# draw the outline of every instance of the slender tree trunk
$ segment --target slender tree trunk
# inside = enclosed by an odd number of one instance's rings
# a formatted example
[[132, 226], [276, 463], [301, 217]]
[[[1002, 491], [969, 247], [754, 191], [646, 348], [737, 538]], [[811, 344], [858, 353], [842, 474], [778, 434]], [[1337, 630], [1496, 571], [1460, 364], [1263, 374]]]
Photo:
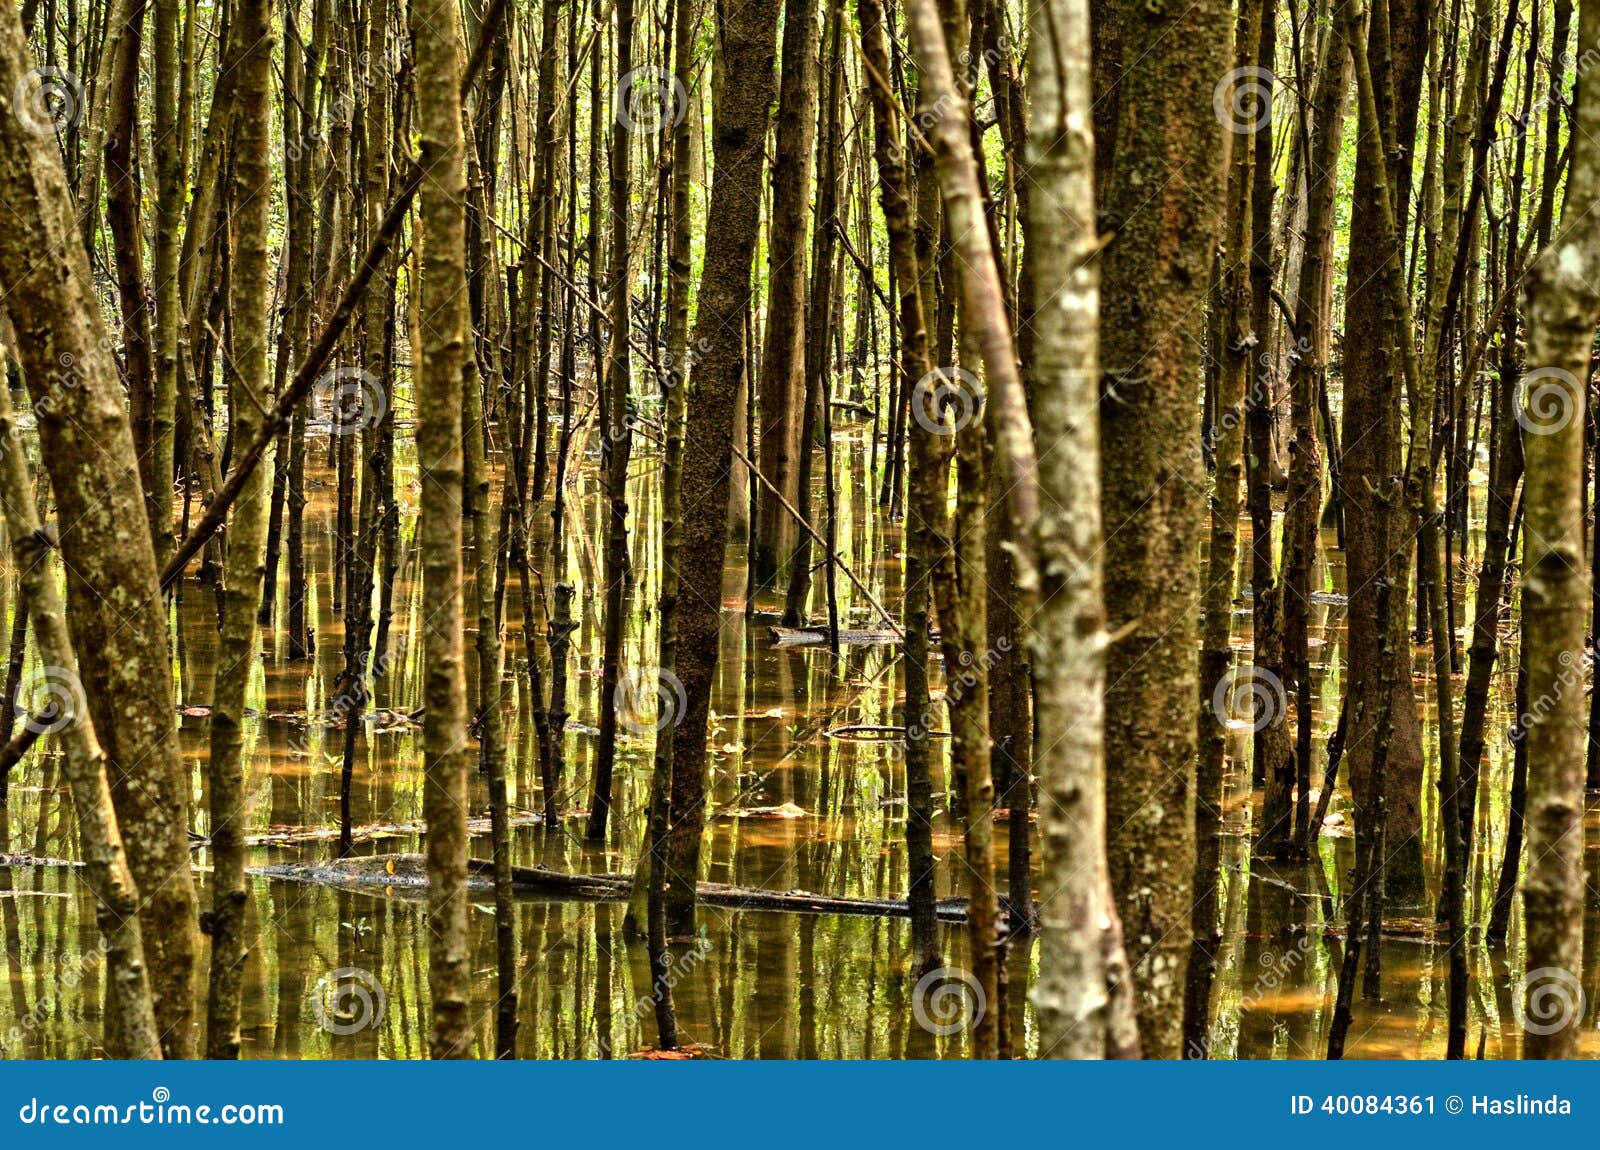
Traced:
[[1251, 70], [1261, 35], [1262, 7], [1260, 0], [1244, 0], [1233, 25], [1234, 80], [1224, 94], [1225, 106], [1251, 118], [1228, 118], [1226, 200], [1222, 242], [1216, 258], [1213, 331], [1219, 345], [1211, 353], [1220, 362], [1208, 393], [1210, 414], [1200, 451], [1209, 453], [1214, 471], [1210, 504], [1207, 568], [1202, 587], [1201, 646], [1198, 667], [1198, 694], [1195, 899], [1191, 918], [1194, 941], [1185, 999], [1185, 1057], [1205, 1057], [1209, 1024], [1209, 994], [1216, 944], [1222, 796], [1227, 724], [1235, 696], [1258, 700], [1253, 668], [1241, 670], [1242, 682], [1234, 680], [1231, 640], [1239, 545], [1240, 488], [1244, 467], [1245, 396], [1257, 342], [1249, 328], [1250, 284], [1247, 275], [1247, 254], [1251, 247], [1251, 172], [1256, 155], [1250, 138], [1267, 97]]
[[1036, 297], [1051, 302], [1037, 314], [1033, 345], [1033, 408], [1037, 441], [1054, 447], [1040, 455], [1041, 513], [1036, 533], [1041, 585], [1032, 656], [1052, 673], [1038, 676], [1036, 768], [1044, 793], [1041, 808], [1045, 899], [1041, 911], [1043, 952], [1034, 998], [1039, 1017], [1042, 1056], [1092, 1059], [1120, 1053], [1129, 1036], [1117, 1036], [1108, 981], [1113, 971], [1125, 972], [1119, 954], [1109, 954], [1115, 911], [1110, 891], [1105, 840], [1104, 678], [1106, 646], [1100, 550], [1098, 311], [1099, 274], [1094, 206], [1094, 139], [1083, 110], [1092, 104], [1088, 0], [1054, 0], [1033, 6], [1030, 15], [1028, 170], [1033, 183], [1027, 240]]
[[127, 21], [119, 31], [112, 68], [108, 126], [104, 153], [107, 218], [112, 233], [119, 304], [122, 319], [124, 376], [128, 389], [129, 411], [152, 538], [158, 540], [171, 532], [170, 480], [154, 475], [155, 447], [156, 371], [147, 283], [144, 272], [144, 234], [136, 127], [138, 112], [138, 79], [146, 7], [145, 0], [133, 0], [118, 11]]
[[[1011, 520], [1024, 612], [1029, 614], [1038, 589], [1031, 533], [1038, 520], [1039, 496], [1032, 427], [1025, 402], [1005, 298], [983, 209], [983, 197], [972, 147], [966, 99], [953, 74], [943, 28], [931, 0], [913, 0], [908, 7], [909, 29], [921, 69], [921, 121], [932, 123], [936, 167], [953, 253], [960, 265], [961, 321], [968, 362], [985, 368], [989, 395], [987, 422], [994, 430], [997, 458], [1006, 477], [1007, 507]], [[960, 545], [956, 550], [956, 593], [940, 609], [953, 736], [952, 765], [965, 781], [967, 801], [967, 861], [972, 880], [969, 914], [974, 974], [988, 1001], [996, 1001], [995, 933], [997, 917], [991, 837], [993, 795], [987, 729], [987, 658], [974, 653], [988, 634], [981, 591], [983, 556], [980, 523], [984, 498], [981, 426], [962, 431], [960, 480]], [[974, 1042], [979, 1057], [994, 1057], [997, 1035], [985, 1018], [977, 1026]], [[965, 32], [966, 18], [957, 4], [954, 26]], [[958, 406], [959, 419], [972, 423], [972, 409]], [[972, 397], [956, 394], [957, 404]]]
[[[1389, 478], [1401, 474], [1401, 382], [1384, 264], [1390, 253], [1382, 245], [1375, 189], [1383, 179], [1364, 150], [1358, 152], [1353, 182], [1344, 331], [1344, 403], [1338, 489], [1344, 514], [1349, 603], [1348, 686], [1351, 719], [1348, 775], [1360, 809], [1379, 810], [1363, 793], [1375, 744], [1372, 733], [1379, 670], [1374, 626], [1377, 577], [1389, 563], [1373, 549], [1381, 514], [1401, 515], [1384, 536], [1408, 555], [1413, 531], [1404, 521], [1405, 508], [1372, 495], [1389, 491]], [[1370, 53], [1376, 120], [1357, 115], [1356, 134], [1378, 133], [1384, 144], [1378, 155], [1397, 155], [1385, 191], [1391, 196], [1396, 235], [1405, 235], [1411, 184], [1410, 149], [1398, 154], [1392, 141], [1415, 139], [1430, 4], [1425, 0], [1389, 0], [1371, 5]], [[1388, 820], [1388, 893], [1404, 905], [1422, 900], [1420, 825], [1423, 745], [1415, 700], [1404, 676], [1393, 704], [1387, 770], [1389, 791], [1383, 809]], [[1397, 651], [1408, 643], [1405, 587], [1396, 587], [1390, 644]]]
[[[223, 628], [210, 718], [210, 826], [214, 867], [209, 933], [212, 939], [207, 1058], [238, 1058], [242, 976], [247, 945], [244, 919], [247, 898], [244, 837], [246, 767], [243, 759], [242, 728], [246, 689], [256, 654], [256, 620], [260, 601], [270, 475], [266, 468], [254, 467], [234, 505], [226, 546]], [[269, 162], [271, 65], [275, 36], [270, 0], [244, 0], [235, 11], [232, 30], [246, 46], [238, 58], [240, 106], [233, 153], [235, 244], [230, 310], [233, 326], [234, 395], [231, 443], [247, 444], [254, 438], [271, 389], [268, 359], [270, 276], [267, 233], [272, 197]]]
[[[620, 668], [629, 576], [627, 541], [627, 484], [632, 434], [628, 413], [631, 387], [630, 340], [632, 301], [631, 237], [629, 230], [631, 192], [630, 159], [632, 129], [621, 114], [611, 128], [611, 280], [609, 366], [606, 382], [606, 470], [605, 601], [599, 733], [586, 837], [591, 842], [604, 842], [611, 805], [619, 704]], [[631, 70], [635, 27], [633, 0], [617, 0], [616, 70], [620, 77]]]
[[[904, 581], [905, 586], [903, 660], [905, 681], [902, 721], [905, 731], [905, 761], [908, 814], [906, 830], [909, 872], [909, 905], [916, 970], [927, 971], [942, 965], [936, 934], [929, 723], [927, 561], [922, 543], [921, 503], [912, 506], [920, 522], [908, 523]], [[930, 375], [914, 226], [914, 212], [907, 180], [887, 44], [886, 17], [880, 0], [860, 0], [858, 6], [864, 67], [873, 107], [874, 143], [878, 183], [890, 250], [892, 287], [898, 292], [899, 369], [891, 386], [905, 395]]]
[[806, 241], [812, 206], [812, 157], [818, 98], [816, 0], [786, 0], [783, 24], [781, 84], [777, 108], [768, 251], [768, 302], [758, 398], [760, 471], [773, 483], [772, 491], [762, 486], [751, 556], [758, 587], [772, 585], [794, 548], [797, 534], [790, 516], [780, 508], [779, 493], [793, 505], [801, 500], [798, 478], [800, 453], [811, 449], [801, 436], [808, 385], [806, 345]]
[[[812, 518], [813, 459], [819, 446], [825, 454], [825, 470], [833, 448], [829, 438], [817, 443], [818, 428], [829, 424], [831, 393], [830, 346], [835, 328], [836, 297], [834, 284], [837, 238], [842, 225], [838, 212], [838, 157], [843, 148], [840, 126], [844, 58], [837, 42], [844, 15], [829, 3], [826, 8], [831, 15], [825, 61], [828, 78], [826, 101], [822, 109], [817, 149], [818, 167], [816, 219], [812, 252], [812, 283], [807, 312], [804, 355], [805, 403], [799, 438], [795, 506], [809, 523]], [[784, 620], [786, 626], [805, 626], [807, 601], [811, 586], [811, 537], [808, 531], [799, 531], [790, 565]]]
[[[1274, 480], [1276, 411], [1276, 374], [1271, 349], [1272, 303], [1275, 275], [1273, 244], [1273, 122], [1270, 99], [1263, 102], [1253, 139], [1249, 276], [1251, 365], [1245, 413], [1248, 436], [1247, 502], [1251, 524], [1252, 639], [1254, 650], [1254, 676], [1268, 690], [1270, 702], [1260, 706], [1254, 715], [1254, 771], [1265, 776], [1262, 815], [1256, 850], [1265, 856], [1283, 858], [1292, 855], [1292, 795], [1296, 774], [1288, 740], [1283, 635], [1273, 544], [1272, 485]], [[1276, 62], [1277, 6], [1275, 0], [1264, 0], [1256, 60], [1257, 75], [1273, 72]]]
[[[683, 535], [683, 496], [684, 422], [687, 409], [688, 353], [692, 237], [691, 118], [685, 113], [671, 127], [671, 190], [667, 266], [667, 371], [664, 377], [661, 586], [658, 604], [658, 676], [675, 676], [677, 647], [676, 617], [679, 594], [677, 558]], [[669, 821], [674, 738], [662, 731], [656, 738], [646, 831], [646, 850], [637, 870], [628, 918], [634, 931], [646, 934], [653, 963], [663, 960], [666, 945], [664, 863]], [[685, 93], [693, 92], [695, 77], [694, 46], [701, 22], [695, 0], [673, 0], [674, 77]], [[671, 1013], [658, 1010], [658, 1036], [664, 1049], [676, 1045]]]
[[[1296, 297], [1294, 329], [1297, 350], [1289, 372], [1293, 431], [1290, 447], [1290, 472], [1281, 591], [1287, 667], [1291, 677], [1284, 685], [1296, 699], [1297, 843], [1308, 854], [1320, 833], [1320, 821], [1310, 818], [1310, 784], [1314, 737], [1313, 685], [1310, 664], [1310, 598], [1321, 524], [1323, 454], [1317, 433], [1318, 397], [1325, 385], [1330, 354], [1332, 306], [1330, 273], [1333, 259], [1334, 211], [1350, 69], [1349, 55], [1339, 23], [1329, 35], [1314, 102], [1314, 135], [1308, 151], [1306, 238]], [[1317, 808], [1323, 811], [1330, 783], [1325, 779]]]

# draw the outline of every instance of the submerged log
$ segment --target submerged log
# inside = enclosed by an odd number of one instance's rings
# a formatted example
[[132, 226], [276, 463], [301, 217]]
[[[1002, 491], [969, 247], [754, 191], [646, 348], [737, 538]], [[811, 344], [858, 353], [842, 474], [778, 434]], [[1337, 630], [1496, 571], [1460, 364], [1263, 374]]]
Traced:
[[77, 861], [50, 857], [0, 852], [0, 869], [60, 868], [65, 867], [78, 867], [84, 864]]
[[[774, 625], [767, 629], [776, 647], [783, 647], [827, 644], [829, 637], [828, 629], [820, 627], [789, 627]], [[863, 646], [896, 644], [902, 641], [902, 636], [894, 631], [886, 629], [840, 629], [839, 634], [839, 643], [845, 646]], [[930, 641], [937, 642], [938, 631], [930, 631]]]
[[[422, 898], [428, 885], [422, 855], [380, 855], [309, 864], [280, 864], [251, 868], [251, 874], [366, 893], [390, 893], [403, 897]], [[732, 910], [890, 917], [906, 917], [909, 913], [907, 901], [829, 896], [801, 890], [776, 891], [700, 882], [696, 891], [701, 904]], [[573, 875], [537, 867], [512, 867], [514, 891], [525, 897], [598, 901], [626, 900], [632, 887], [632, 876], [623, 874]], [[492, 883], [492, 863], [474, 858], [469, 865], [469, 889], [490, 890]], [[966, 899], [941, 899], [937, 906], [939, 920], [955, 923], [966, 921]]]
[[[342, 831], [337, 827], [273, 826], [262, 832], [246, 835], [244, 841], [247, 846], [283, 847], [338, 840]], [[387, 839], [420, 836], [427, 832], [427, 824], [421, 820], [412, 822], [367, 824], [351, 828], [352, 843], [366, 843]], [[472, 837], [486, 836], [492, 832], [490, 816], [473, 816], [466, 821], [467, 834]], [[542, 821], [543, 815], [520, 813], [511, 817], [509, 824], [513, 827], [537, 824]], [[191, 850], [209, 846], [211, 839], [190, 831], [189, 842]]]

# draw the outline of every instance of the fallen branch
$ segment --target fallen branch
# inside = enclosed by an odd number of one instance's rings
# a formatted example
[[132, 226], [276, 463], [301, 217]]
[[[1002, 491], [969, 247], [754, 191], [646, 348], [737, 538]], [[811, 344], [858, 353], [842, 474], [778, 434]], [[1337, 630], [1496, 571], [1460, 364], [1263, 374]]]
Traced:
[[[427, 880], [424, 857], [419, 855], [390, 855], [346, 859], [314, 865], [286, 864], [252, 868], [251, 873], [278, 879], [324, 885], [358, 891], [378, 888], [419, 897], [426, 891]], [[731, 910], [883, 917], [909, 917], [907, 901], [840, 897], [798, 890], [778, 891], [699, 882], [696, 893], [701, 904]], [[524, 896], [599, 901], [622, 901], [629, 897], [634, 879], [626, 874], [573, 875], [537, 867], [512, 867], [513, 889]], [[469, 889], [489, 889], [492, 883], [492, 862], [476, 859], [469, 861]], [[937, 906], [939, 920], [954, 923], [966, 921], [966, 899], [941, 899]]]
[[[266, 412], [257, 431], [202, 515], [165, 564], [160, 575], [163, 590], [180, 578], [188, 563], [223, 525], [230, 508], [269, 446], [287, 429], [294, 411], [315, 386], [350, 322], [370, 280], [380, 266], [401, 229], [424, 176], [421, 167], [413, 160], [399, 192], [391, 203], [336, 308], [289, 383]], [[496, 0], [487, 14], [480, 38], [460, 82], [464, 99], [487, 55], [487, 46], [496, 32], [510, 0]]]

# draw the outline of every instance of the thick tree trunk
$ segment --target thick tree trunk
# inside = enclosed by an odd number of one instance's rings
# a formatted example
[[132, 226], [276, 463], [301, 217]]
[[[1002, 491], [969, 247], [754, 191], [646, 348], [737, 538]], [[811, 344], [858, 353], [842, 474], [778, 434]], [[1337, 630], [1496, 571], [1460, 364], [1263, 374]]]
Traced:
[[416, 60], [417, 129], [421, 145], [421, 347], [417, 386], [417, 435], [422, 491], [418, 536], [422, 555], [424, 639], [424, 813], [427, 820], [429, 983], [433, 1020], [430, 1050], [435, 1058], [469, 1058], [473, 1039], [467, 923], [467, 755], [463, 631], [462, 560], [463, 465], [462, 424], [464, 360], [467, 350], [467, 298], [465, 232], [465, 181], [456, 8], [449, 0], [411, 0], [411, 22]]
[[[52, 716], [48, 727], [59, 731], [65, 747], [65, 763], [89, 885], [96, 897], [96, 921], [104, 937], [108, 1002], [106, 1047], [114, 1057], [159, 1059], [162, 1055], [140, 922], [140, 894], [128, 865], [106, 775], [106, 762], [89, 716], [80, 712], [75, 691], [52, 693], [52, 703], [62, 709]], [[0, 452], [0, 498], [19, 580], [19, 592], [32, 619], [41, 661], [71, 677], [78, 666], [50, 559], [50, 537], [39, 520], [25, 454], [17, 449]], [[15, 425], [8, 387], [0, 387], [0, 443], [15, 444], [22, 431]]]
[[685, 434], [683, 500], [696, 513], [685, 518], [677, 571], [680, 586], [697, 589], [678, 603], [677, 673], [686, 704], [670, 737], [674, 740], [669, 833], [666, 866], [668, 928], [675, 935], [691, 933], [695, 916], [695, 892], [705, 814], [707, 729], [711, 692], [720, 648], [721, 608], [735, 416], [745, 362], [740, 334], [750, 299], [750, 280], [758, 233], [764, 146], [776, 87], [773, 75], [779, 0], [751, 0], [718, 12], [721, 66], [713, 131], [714, 171], [694, 343], [700, 354], [693, 377]]
[[[1529, 270], [1526, 305], [1528, 364], [1517, 414], [1525, 432], [1526, 463], [1523, 610], [1528, 698], [1533, 700], [1525, 731], [1528, 761], [1527, 827], [1528, 859], [1524, 891], [1528, 970], [1543, 975], [1526, 980], [1523, 1019], [1544, 1019], [1544, 978], [1576, 979], [1583, 966], [1582, 927], [1584, 908], [1583, 830], [1586, 732], [1582, 673], [1589, 592], [1584, 543], [1584, 411], [1590, 387], [1592, 343], [1600, 312], [1600, 155], [1600, 99], [1592, 84], [1579, 82], [1563, 229]], [[1569, 1058], [1577, 1056], [1583, 1013], [1575, 1012], [1561, 1027], [1529, 1026], [1522, 1045], [1526, 1057]], [[1600, 2], [1585, 0], [1580, 4], [1578, 44], [1593, 44], [1600, 38]]]
[[[30, 396], [39, 409], [39, 433], [57, 504], [58, 530], [67, 571], [69, 617], [94, 726], [107, 757], [112, 793], [135, 881], [147, 901], [140, 919], [164, 1055], [185, 1058], [193, 1049], [195, 903], [188, 844], [188, 785], [175, 733], [165, 606], [160, 592], [134, 448], [108, 334], [104, 331], [54, 136], [32, 134], [18, 116], [0, 116], [0, 193], [14, 214], [12, 225], [0, 230], [0, 275]], [[0, 87], [9, 92], [33, 61], [14, 8], [0, 15]]]
[[1200, 459], [1190, 451], [1199, 399], [1203, 305], [1222, 201], [1222, 130], [1212, 108], [1213, 87], [1227, 69], [1230, 7], [1208, 0], [1186, 10], [1132, 4], [1124, 10], [1123, 55], [1143, 62], [1120, 81], [1121, 119], [1110, 195], [1102, 210], [1128, 215], [1101, 260], [1102, 468], [1107, 620], [1118, 640], [1110, 646], [1106, 674], [1108, 855], [1138, 996], [1139, 1032], [1146, 1056], [1176, 1059], [1182, 1052], [1182, 1006], [1189, 953], [1195, 843], [1193, 837], [1197, 620], [1196, 557], [1202, 520]]
[[[1348, 671], [1350, 781], [1361, 809], [1378, 809], [1364, 794], [1372, 751], [1379, 673], [1376, 632], [1376, 581], [1388, 560], [1375, 552], [1379, 515], [1401, 516], [1386, 531], [1391, 545], [1408, 553], [1414, 531], [1403, 523], [1404, 509], [1373, 494], [1388, 492], [1390, 479], [1401, 473], [1401, 376], [1395, 361], [1395, 336], [1383, 267], [1389, 253], [1382, 246], [1375, 193], [1382, 176], [1361, 151], [1354, 174], [1344, 331], [1344, 397], [1339, 489], [1343, 500], [1348, 584], [1350, 588]], [[1423, 0], [1381, 0], [1371, 6], [1370, 54], [1378, 123], [1357, 116], [1356, 133], [1382, 132], [1386, 155], [1396, 155], [1392, 141], [1415, 138], [1430, 5]], [[1387, 764], [1388, 792], [1386, 797], [1388, 894], [1403, 905], [1417, 903], [1423, 894], [1419, 831], [1422, 778], [1421, 730], [1409, 676], [1402, 674], [1393, 704]], [[1393, 201], [1397, 236], [1405, 236], [1411, 177], [1410, 148], [1398, 154], [1386, 189]], [[1405, 604], [1409, 601], [1403, 586], [1396, 589], [1390, 642], [1396, 651], [1410, 651]]]

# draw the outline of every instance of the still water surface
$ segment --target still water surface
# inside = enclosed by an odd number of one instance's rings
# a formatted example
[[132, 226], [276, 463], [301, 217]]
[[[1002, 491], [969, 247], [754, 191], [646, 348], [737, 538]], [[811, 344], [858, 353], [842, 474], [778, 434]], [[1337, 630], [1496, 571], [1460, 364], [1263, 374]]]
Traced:
[[[837, 727], [895, 725], [901, 680], [894, 646], [852, 645], [837, 659], [823, 647], [776, 647], [763, 612], [781, 609], [781, 596], [761, 594], [747, 616], [743, 547], [733, 548], [722, 594], [724, 626], [714, 712], [708, 881], [886, 899], [906, 892], [904, 777], [893, 741], [835, 738]], [[701, 910], [701, 938], [678, 946], [673, 989], [681, 1038], [714, 1058], [962, 1058], [966, 1032], [952, 999], [915, 991], [906, 920]], [[426, 1056], [426, 929], [414, 891], [350, 891], [258, 876], [252, 880], [243, 1026], [245, 1058]], [[1342, 942], [1341, 880], [1354, 863], [1346, 801], [1338, 795], [1312, 865], [1276, 867], [1250, 860], [1249, 726], [1241, 722], [1230, 741], [1218, 978], [1212, 1000], [1215, 1057], [1316, 1058], [1325, 1050]], [[582, 842], [599, 701], [602, 503], [591, 457], [570, 487], [568, 570], [550, 570], [546, 515], [535, 597], [548, 611], [559, 578], [577, 586], [561, 831], [548, 832], [530, 816], [543, 808], [525, 675], [519, 597], [507, 595], [505, 698], [512, 805], [527, 818], [514, 831], [515, 862], [569, 872], [627, 872], [640, 849], [653, 731], [622, 733], [613, 834], [603, 848]], [[331, 604], [335, 480], [329, 470], [308, 477], [307, 554], [318, 650], [310, 661], [289, 662], [283, 637], [265, 631], [246, 730], [253, 864], [314, 863], [335, 857], [341, 732], [324, 718], [341, 665], [341, 623]], [[621, 903], [518, 901], [520, 1055], [553, 1058], [626, 1057], [652, 1046], [651, 983], [643, 946], [623, 932]], [[58, 866], [0, 867], [0, 1053], [7, 1057], [92, 1057], [99, 1053], [102, 991], [91, 897], [74, 869]], [[358, 855], [420, 851], [421, 729], [404, 717], [420, 707], [415, 467], [401, 460], [402, 557], [394, 595], [394, 658], [375, 690], [379, 717], [364, 724], [353, 783]], [[1392, 908], [1381, 1002], [1359, 1003], [1347, 1050], [1352, 1057], [1440, 1057], [1444, 1051], [1444, 961], [1426, 908]], [[844, 425], [835, 441], [840, 553], [891, 610], [898, 608], [901, 532], [864, 492], [876, 491], [868, 424]], [[214, 594], [190, 580], [173, 606], [174, 659], [184, 757], [192, 768], [194, 829], [205, 835], [207, 719], [217, 649]], [[49, 740], [14, 773], [9, 809], [0, 814], [0, 854], [76, 858], [70, 799]], [[1484, 921], [1504, 841], [1509, 677], [1497, 676], [1468, 916]], [[660, 459], [636, 456], [631, 508], [648, 516], [630, 534], [635, 584], [625, 666], [651, 667], [660, 540], [653, 516]], [[1504, 956], [1475, 948], [1469, 1054], [1516, 1058], [1521, 1034], [1510, 1007], [1520, 964], [1520, 920]], [[1343, 561], [1329, 532], [1317, 577], [1328, 601], [1315, 607], [1319, 759], [1336, 720], [1343, 675]], [[496, 977], [493, 896], [483, 892], [471, 920], [480, 1055], [491, 1056]], [[1040, 1055], [1028, 997], [1038, 944], [1021, 938], [1010, 946], [1005, 1003], [1017, 1054]], [[941, 809], [936, 830], [939, 895], [963, 895], [959, 824]], [[1583, 1052], [1600, 1056], [1600, 961], [1592, 963]], [[867, 602], [839, 579], [845, 625], [878, 626]], [[1431, 784], [1424, 795], [1428, 865], [1440, 856]], [[1249, 601], [1238, 601], [1234, 644], [1249, 661]], [[947, 962], [964, 963], [965, 931], [943, 926]], [[1432, 694], [1421, 674], [1415, 680], [1425, 722], [1431, 722]], [[473, 776], [473, 812], [487, 813], [487, 786]], [[204, 906], [207, 850], [195, 851]], [[1596, 895], [1586, 936], [1600, 940]], [[547, 616], [533, 620], [541, 661]], [[473, 839], [474, 855], [488, 858], [487, 835]], [[1005, 834], [995, 836], [1003, 876]]]

